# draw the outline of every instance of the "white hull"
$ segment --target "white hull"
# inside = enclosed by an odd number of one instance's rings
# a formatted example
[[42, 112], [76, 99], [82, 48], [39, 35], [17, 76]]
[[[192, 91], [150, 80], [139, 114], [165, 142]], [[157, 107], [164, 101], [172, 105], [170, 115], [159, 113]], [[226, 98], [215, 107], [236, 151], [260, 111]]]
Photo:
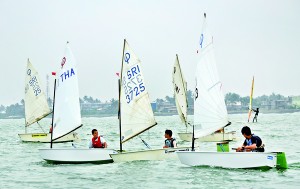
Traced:
[[[28, 133], [26, 134], [18, 134], [20, 138], [23, 142], [37, 142], [46, 143], [50, 143], [51, 139], [51, 133]], [[67, 135], [52, 142], [57, 143], [68, 142], [79, 141], [80, 139], [77, 133], [71, 133]]]
[[190, 151], [188, 152], [176, 152], [181, 163], [186, 165], [193, 166], [210, 166], [226, 168], [256, 168], [269, 167], [271, 168], [276, 167], [277, 161], [277, 153], [273, 152], [202, 152]]
[[105, 163], [112, 163], [113, 161], [109, 154], [113, 154], [118, 152], [112, 149], [102, 149], [98, 148], [84, 149], [71, 148], [69, 149], [65, 148], [67, 149], [39, 149], [40, 154], [42, 158], [46, 161], [50, 163], [65, 163], [70, 164], [91, 163], [100, 163], [98, 164]]
[[[235, 131], [231, 131], [233, 132], [223, 133], [214, 133], [210, 135], [196, 139], [195, 141], [200, 142], [213, 142], [230, 141], [236, 141], [237, 139], [235, 133]], [[192, 133], [178, 133], [180, 139], [186, 141], [192, 141]]]
[[176, 151], [187, 151], [191, 149], [188, 147], [181, 147], [179, 148], [174, 148], [154, 149], [129, 152], [124, 152], [116, 154], [110, 154], [114, 162], [118, 163], [119, 162], [135, 161], [146, 160], [158, 160], [171, 159], [175, 159], [177, 158], [175, 152]]

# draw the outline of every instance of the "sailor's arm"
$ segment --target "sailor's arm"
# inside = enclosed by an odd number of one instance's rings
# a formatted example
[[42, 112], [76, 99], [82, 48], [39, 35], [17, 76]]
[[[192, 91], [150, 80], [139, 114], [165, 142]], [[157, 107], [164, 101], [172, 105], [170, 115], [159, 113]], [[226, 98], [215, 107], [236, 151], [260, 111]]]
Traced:
[[256, 144], [254, 142], [254, 144], [247, 146], [243, 147], [247, 150], [252, 150], [257, 148]]
[[174, 140], [173, 143], [174, 148], [178, 147], [177, 146], [176, 140]]
[[92, 141], [90, 139], [89, 144], [89, 148], [93, 148]]
[[243, 150], [244, 148], [244, 144], [243, 146], [236, 148], [236, 152], [239, 152]]
[[101, 142], [105, 149], [106, 147], [107, 149], [107, 143], [105, 139], [104, 138], [103, 136], [101, 139]]

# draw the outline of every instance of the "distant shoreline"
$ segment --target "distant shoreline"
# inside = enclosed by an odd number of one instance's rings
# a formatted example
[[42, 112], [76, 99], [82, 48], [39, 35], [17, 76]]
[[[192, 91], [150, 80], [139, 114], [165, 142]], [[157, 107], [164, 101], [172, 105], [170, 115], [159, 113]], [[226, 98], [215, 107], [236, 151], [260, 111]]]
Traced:
[[[279, 109], [277, 110], [260, 110], [260, 113], [265, 114], [277, 113], [280, 114], [289, 113], [300, 112], [300, 109]], [[118, 115], [116, 114], [90, 114], [88, 115], [82, 115], [83, 118], [96, 117], [115, 117]], [[154, 112], [154, 115], [157, 116], [177, 116], [177, 114], [176, 113], [158, 112]], [[0, 113], [0, 119], [21, 119], [25, 117], [23, 116], [9, 116], [1, 115]], [[245, 114], [249, 112], [245, 110], [244, 111], [238, 110], [236, 111], [228, 110], [228, 114]], [[194, 115], [192, 114], [187, 114], [190, 115]], [[47, 116], [50, 117], [52, 116]]]

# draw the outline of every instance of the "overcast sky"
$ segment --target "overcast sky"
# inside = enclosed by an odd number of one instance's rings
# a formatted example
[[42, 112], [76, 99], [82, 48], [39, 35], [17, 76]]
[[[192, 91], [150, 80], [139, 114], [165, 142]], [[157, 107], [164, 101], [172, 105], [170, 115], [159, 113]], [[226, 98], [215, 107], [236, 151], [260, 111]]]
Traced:
[[[207, 12], [207, 22], [214, 39], [216, 61], [224, 93], [234, 92], [246, 97], [250, 93], [251, 81], [253, 74], [255, 78], [254, 97], [264, 94], [279, 93], [285, 95], [300, 95], [300, 1], [283, 0], [221, 1], [209, 0], [205, 1], [197, 0], [193, 1], [159, 0], [142, 1], [138, 0], [117, 1], [109, 0], [25, 0], [0, 0], [0, 61], [1, 68], [0, 81], [1, 91], [0, 104], [6, 105], [19, 102], [24, 96], [24, 83], [27, 59], [29, 57], [33, 65], [39, 72], [45, 89], [46, 87], [46, 76], [59, 67], [67, 41], [71, 42], [70, 46], [77, 61], [80, 96], [88, 95], [103, 101], [113, 98], [117, 98], [117, 78], [115, 73], [120, 71], [123, 45], [124, 37], [142, 62], [144, 77], [151, 100], [173, 94], [171, 72], [177, 52], [183, 72], [188, 84], [188, 89], [193, 90], [195, 70], [197, 62], [196, 52], [203, 21], [203, 13]], [[50, 78], [49, 85], [52, 91], [54, 78]]]

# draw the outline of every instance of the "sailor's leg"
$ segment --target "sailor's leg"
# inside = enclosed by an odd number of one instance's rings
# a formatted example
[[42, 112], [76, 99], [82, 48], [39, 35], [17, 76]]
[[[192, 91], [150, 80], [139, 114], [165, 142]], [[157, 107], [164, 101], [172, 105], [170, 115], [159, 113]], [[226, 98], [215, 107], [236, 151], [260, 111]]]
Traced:
[[257, 116], [255, 115], [253, 119], [253, 124], [254, 122], [255, 119], [257, 123]]

